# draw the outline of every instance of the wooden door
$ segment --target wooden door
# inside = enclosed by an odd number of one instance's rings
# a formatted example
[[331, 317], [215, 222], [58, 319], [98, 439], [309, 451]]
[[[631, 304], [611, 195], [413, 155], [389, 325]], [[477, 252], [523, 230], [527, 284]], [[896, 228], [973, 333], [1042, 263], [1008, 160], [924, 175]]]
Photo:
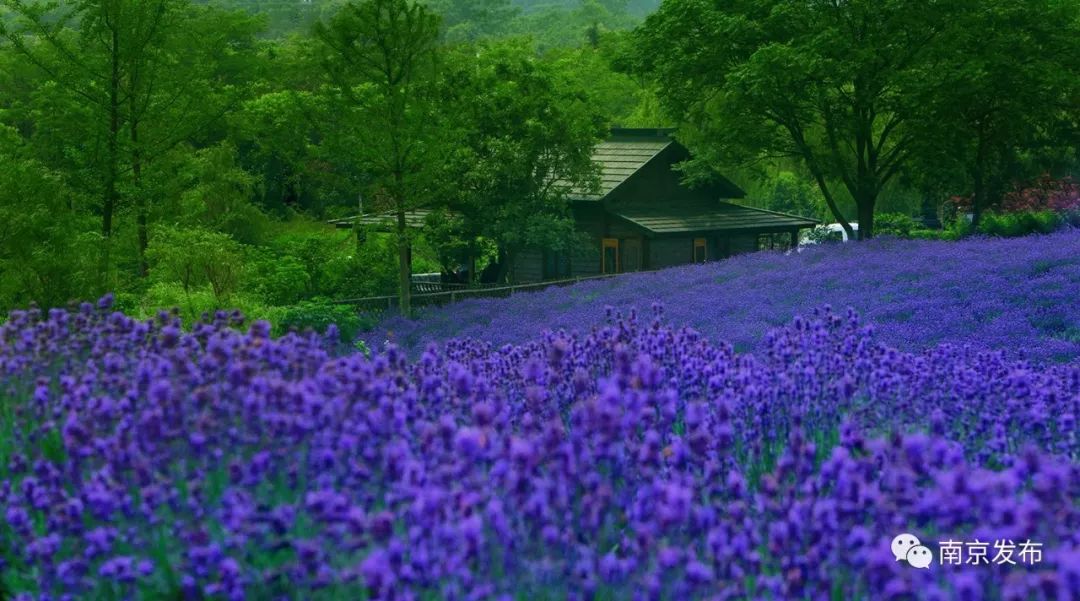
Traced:
[[612, 238], [604, 238], [602, 241], [602, 252], [601, 263], [602, 273], [619, 273], [620, 269], [619, 258], [619, 240]]
[[696, 263], [703, 263], [707, 261], [707, 253], [706, 238], [695, 238], [693, 242], [693, 253], [692, 260]]

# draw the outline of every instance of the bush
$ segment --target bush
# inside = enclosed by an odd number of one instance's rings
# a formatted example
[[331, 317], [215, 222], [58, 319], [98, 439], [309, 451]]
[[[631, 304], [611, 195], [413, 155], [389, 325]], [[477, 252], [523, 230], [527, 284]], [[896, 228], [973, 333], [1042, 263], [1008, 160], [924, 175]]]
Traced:
[[199, 228], [188, 228], [160, 226], [154, 229], [147, 255], [150, 261], [152, 277], [159, 283], [177, 283], [186, 291], [190, 292], [207, 285], [218, 303], [225, 302], [238, 289], [243, 268], [243, 247], [226, 234]]
[[942, 230], [921, 229], [914, 229], [910, 231], [907, 237], [916, 240], [941, 240], [946, 239], [946, 232]]
[[963, 218], [959, 218], [951, 222], [948, 226], [942, 233], [942, 239], [956, 241], [971, 235], [974, 231], [970, 222]]
[[874, 225], [875, 235], [889, 236], [893, 236], [901, 238], [910, 238], [913, 231], [919, 228], [919, 224], [914, 219], [907, 215], [899, 213], [884, 213], [876, 216]]
[[[220, 302], [208, 285], [186, 289], [179, 282], [155, 282], [138, 301], [138, 310], [132, 312], [145, 319], [156, 315], [159, 311], [177, 309], [186, 328], [197, 322], [205, 314], [213, 315], [218, 310], [238, 310], [245, 316], [245, 323], [249, 324], [257, 320], [266, 320], [272, 323], [279, 319], [282, 309], [266, 306], [248, 295], [238, 294], [231, 296], [227, 302]], [[133, 300], [126, 300], [124, 305], [129, 305]]]
[[1080, 211], [1080, 184], [1069, 178], [1055, 179], [1045, 174], [1024, 188], [1018, 188], [1006, 194], [1002, 200], [1001, 208], [1004, 213], [1012, 213], [1052, 211], [1059, 213], [1065, 213], [1075, 211]]
[[1001, 214], [988, 213], [983, 216], [977, 229], [979, 233], [1000, 237], [1018, 237], [1036, 233], [1050, 233], [1058, 229], [1065, 220], [1055, 212], [1048, 211], [1031, 211]]
[[332, 323], [337, 327], [339, 338], [342, 343], [351, 344], [357, 337], [360, 332], [372, 329], [375, 320], [361, 316], [353, 306], [334, 304], [324, 301], [306, 301], [293, 306], [284, 308], [282, 314], [274, 324], [276, 334], [280, 335], [292, 330], [300, 332], [311, 330], [324, 334]]
[[278, 255], [267, 249], [261, 248], [247, 248], [245, 254], [246, 262], [245, 271], [246, 289], [250, 289], [270, 305], [281, 306], [293, 305], [301, 301], [309, 294], [311, 278], [303, 262], [292, 255]]

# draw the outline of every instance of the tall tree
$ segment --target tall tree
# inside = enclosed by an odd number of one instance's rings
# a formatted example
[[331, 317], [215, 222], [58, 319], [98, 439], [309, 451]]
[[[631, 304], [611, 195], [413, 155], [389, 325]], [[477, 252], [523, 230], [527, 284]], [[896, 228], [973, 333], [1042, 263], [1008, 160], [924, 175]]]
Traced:
[[1074, 153], [1079, 139], [1076, 127], [1080, 113], [1080, 4], [1058, 0], [993, 0], [978, 3], [981, 10], [964, 11], [948, 45], [943, 48], [938, 68], [926, 70], [925, 77], [938, 85], [923, 87], [925, 94], [917, 104], [926, 112], [918, 127], [918, 179], [925, 185], [948, 189], [951, 194], [970, 196], [974, 226], [978, 224], [985, 210], [994, 206], [1013, 183], [1039, 174], [1065, 154]]
[[130, 199], [136, 220], [140, 274], [146, 274], [145, 252], [148, 244], [148, 193], [142, 188], [144, 170], [156, 156], [203, 131], [239, 100], [230, 96], [233, 82], [221, 69], [254, 29], [249, 24], [208, 7], [193, 8], [187, 0], [80, 0], [63, 4], [39, 0], [0, 0], [11, 16], [0, 24], [0, 36], [71, 97], [73, 107], [94, 117], [81, 134], [89, 140], [103, 132], [105, 155], [95, 170], [100, 174], [101, 253], [99, 282], [110, 288], [111, 251], [117, 213], [124, 198]]
[[860, 238], [872, 237], [874, 209], [880, 193], [912, 159], [914, 148], [910, 123], [920, 115], [910, 93], [940, 49], [957, 10], [951, 3], [929, 3], [910, 0], [849, 0], [845, 2], [792, 0], [668, 0], [637, 32], [639, 61], [655, 75], [665, 107], [683, 122], [682, 135], [697, 152], [699, 165], [723, 164], [727, 166], [776, 157], [796, 157], [804, 163], [816, 181], [831, 212], [850, 235], [853, 230], [837, 204], [842, 189], [856, 203]]
[[347, 4], [327, 22], [316, 25], [316, 34], [325, 46], [324, 68], [335, 85], [338, 116], [348, 118], [346, 128], [356, 141], [352, 149], [356, 160], [371, 179], [369, 197], [386, 203], [396, 216], [398, 263], [399, 308], [404, 315], [410, 314], [411, 250], [408, 213], [431, 202], [446, 147], [441, 142], [449, 135], [436, 108], [439, 20], [426, 6], [411, 0], [364, 0]]

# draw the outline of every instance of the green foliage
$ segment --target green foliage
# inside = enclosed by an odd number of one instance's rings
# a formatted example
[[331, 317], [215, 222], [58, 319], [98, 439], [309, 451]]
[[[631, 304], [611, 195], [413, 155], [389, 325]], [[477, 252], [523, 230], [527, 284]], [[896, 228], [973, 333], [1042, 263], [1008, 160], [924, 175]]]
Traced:
[[922, 229], [914, 229], [909, 232], [908, 237], [917, 240], [941, 240], [946, 239], [946, 232], [942, 230]]
[[246, 77], [248, 62], [236, 59], [239, 51], [252, 49], [253, 20], [215, 7], [194, 5], [186, 0], [136, 0], [51, 2], [43, 0], [0, 0], [6, 18], [0, 21], [0, 36], [45, 82], [34, 92], [48, 91], [48, 104], [66, 107], [51, 118], [30, 114], [39, 122], [59, 120], [57, 147], [69, 152], [61, 159], [67, 168], [84, 172], [87, 186], [96, 193], [101, 236], [98, 284], [112, 289], [113, 240], [123, 218], [134, 220], [137, 259], [134, 263], [137, 275], [145, 275], [148, 231], [156, 191], [146, 186], [158, 159], [178, 145], [207, 134], [220, 113], [229, 109], [239, 92], [236, 85]]
[[258, 244], [263, 241], [270, 226], [268, 218], [251, 201], [256, 182], [255, 178], [236, 164], [235, 149], [226, 143], [195, 151], [182, 176], [184, 189], [179, 198], [179, 215], [185, 223], [223, 233], [244, 244]]
[[347, 3], [327, 23], [319, 23], [315, 30], [320, 43], [321, 63], [334, 87], [328, 90], [327, 100], [339, 124], [334, 135], [347, 150], [343, 155], [364, 173], [368, 195], [394, 215], [397, 240], [399, 309], [404, 315], [410, 314], [410, 234], [405, 221], [405, 212], [432, 204], [448, 181], [441, 178], [443, 165], [453, 152], [458, 125], [440, 105], [438, 78], [441, 68], [438, 45], [439, 19], [428, 7], [413, 0], [365, 0]]
[[312, 292], [311, 277], [307, 267], [298, 257], [287, 254], [278, 254], [266, 248], [251, 248], [246, 253], [245, 260], [247, 287], [255, 292], [267, 303], [273, 306], [282, 306], [297, 303]]
[[766, 208], [777, 211], [793, 214], [814, 217], [821, 215], [824, 204], [820, 191], [813, 182], [790, 171], [781, 171], [768, 181], [760, 193]]
[[275, 323], [279, 320], [283, 309], [268, 306], [247, 294], [233, 294], [225, 301], [219, 300], [209, 285], [185, 289], [179, 282], [154, 282], [140, 295], [127, 297], [124, 308], [126, 312], [146, 318], [151, 317], [161, 310], [177, 310], [186, 327], [195, 323], [204, 315], [212, 315], [219, 310], [239, 310], [245, 317], [247, 323], [262, 319]]
[[1076, 93], [1080, 40], [1076, 2], [1005, 0], [926, 3], [899, 1], [806, 2], [802, 0], [753, 0], [713, 3], [696, 0], [669, 0], [637, 30], [632, 63], [641, 65], [655, 76], [666, 111], [685, 125], [680, 132], [704, 169], [795, 158], [812, 174], [837, 222], [846, 223], [839, 205], [842, 191], [856, 202], [860, 237], [871, 236], [879, 196], [900, 174], [940, 165], [948, 177], [971, 173], [971, 187], [989, 188], [989, 171], [1000, 165], [998, 159], [1035, 146], [1074, 150], [1077, 130], [1062, 123], [1076, 123]]
[[431, 5], [432, 9], [441, 16], [446, 39], [450, 41], [471, 41], [498, 36], [506, 32], [511, 22], [521, 10], [511, 4], [510, 0], [432, 0]]
[[896, 213], [884, 213], [876, 216], [875, 223], [878, 234], [904, 238], [909, 238], [914, 230], [919, 229], [919, 225], [914, 219], [907, 215]]
[[96, 255], [100, 238], [93, 234], [94, 221], [92, 217], [79, 210], [81, 196], [65, 185], [61, 176], [27, 155], [28, 151], [20, 142], [13, 130], [0, 125], [0, 249], [0, 307], [24, 306], [32, 301], [48, 306], [60, 305], [79, 297], [84, 290], [92, 285], [95, 266], [91, 258]]
[[1043, 234], [1050, 233], [1058, 229], [1064, 222], [1063, 217], [1052, 211], [1030, 211], [1004, 214], [988, 213], [982, 216], [977, 231], [982, 234], [1000, 237], [1018, 237], [1033, 234]]
[[977, 223], [983, 211], [998, 206], [1014, 181], [1026, 180], [1047, 169], [1074, 162], [1080, 131], [1076, 129], [1077, 105], [1075, 101], [1080, 90], [1080, 3], [1054, 0], [997, 0], [971, 3], [972, 9], [958, 13], [938, 59], [938, 67], [924, 70], [922, 76], [931, 83], [915, 101], [922, 117], [912, 124], [911, 139], [919, 149], [911, 178], [941, 191], [944, 196], [956, 195], [969, 196]]
[[240, 285], [243, 268], [243, 254], [241, 245], [226, 234], [201, 228], [170, 227], [162, 225], [155, 228], [147, 254], [152, 266], [153, 279], [159, 283], [177, 283], [185, 292], [193, 293], [207, 286], [218, 304], [227, 301]]
[[285, 309], [275, 324], [276, 331], [280, 334], [293, 330], [300, 332], [312, 330], [323, 334], [332, 323], [337, 327], [340, 342], [351, 345], [360, 332], [370, 329], [373, 325], [373, 320], [361, 316], [353, 306], [338, 304], [333, 304], [323, 301], [305, 301]]
[[508, 272], [508, 257], [526, 245], [567, 250], [575, 237], [569, 213], [568, 192], [573, 186], [596, 186], [598, 169], [591, 159], [592, 148], [605, 132], [605, 119], [589, 104], [586, 92], [554, 70], [550, 64], [535, 60], [532, 48], [528, 44], [508, 43], [483, 44], [455, 55], [446, 78], [446, 93], [470, 127], [465, 146], [456, 149], [447, 168], [448, 180], [455, 182], [447, 207], [462, 216], [461, 228], [470, 239], [485, 238], [497, 244], [502, 259], [500, 279]]

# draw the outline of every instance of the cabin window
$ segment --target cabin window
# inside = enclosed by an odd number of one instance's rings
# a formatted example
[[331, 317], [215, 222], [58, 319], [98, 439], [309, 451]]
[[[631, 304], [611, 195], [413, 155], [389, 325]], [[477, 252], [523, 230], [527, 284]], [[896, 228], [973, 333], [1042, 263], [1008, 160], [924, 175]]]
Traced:
[[695, 238], [693, 242], [693, 262], [700, 263], [706, 262], [707, 258], [707, 253], [706, 238]]
[[604, 238], [602, 241], [602, 273], [619, 273], [619, 243], [618, 239], [610, 238]]
[[542, 277], [545, 279], [558, 279], [567, 278], [571, 276], [570, 258], [569, 253], [558, 251], [543, 251], [543, 266]]

